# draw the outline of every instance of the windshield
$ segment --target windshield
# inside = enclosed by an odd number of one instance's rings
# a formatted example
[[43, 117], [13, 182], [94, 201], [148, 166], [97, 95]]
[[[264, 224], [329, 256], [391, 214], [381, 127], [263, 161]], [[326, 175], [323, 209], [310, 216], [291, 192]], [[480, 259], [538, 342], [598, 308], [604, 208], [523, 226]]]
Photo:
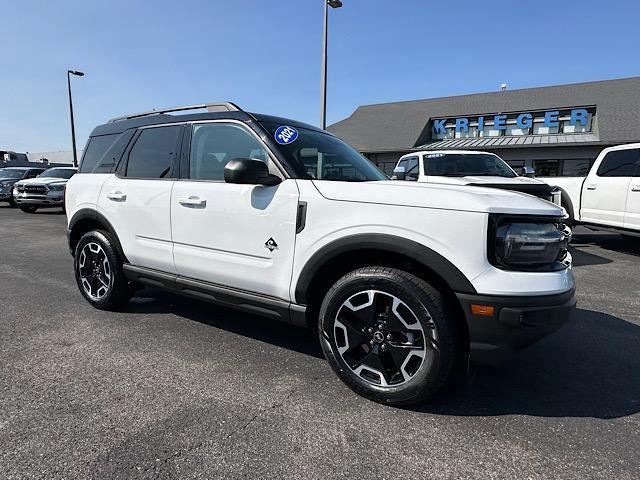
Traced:
[[498, 156], [491, 154], [453, 154], [435, 153], [424, 155], [424, 165], [425, 175], [430, 176], [462, 177], [465, 176], [496, 176], [512, 178], [517, 176], [515, 172]]
[[25, 170], [13, 169], [0, 169], [0, 178], [9, 179], [22, 179], [25, 173]]
[[39, 178], [48, 177], [52, 177], [57, 178], [68, 179], [72, 177], [76, 173], [76, 169], [57, 168], [53, 168], [47, 170], [38, 176]]
[[[310, 179], [355, 182], [386, 180], [388, 179], [376, 166], [343, 141], [329, 134], [303, 128], [296, 127], [297, 136], [287, 144], [279, 144], [278, 147], [302, 178]], [[281, 125], [265, 123], [264, 125], [275, 138], [276, 132]]]

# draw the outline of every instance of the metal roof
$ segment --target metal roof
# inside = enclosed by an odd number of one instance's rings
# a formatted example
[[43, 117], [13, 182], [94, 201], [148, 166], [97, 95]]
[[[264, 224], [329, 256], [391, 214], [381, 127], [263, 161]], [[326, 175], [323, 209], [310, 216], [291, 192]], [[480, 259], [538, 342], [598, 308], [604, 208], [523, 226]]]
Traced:
[[589, 133], [588, 134], [556, 135], [535, 135], [513, 136], [474, 138], [448, 139], [427, 144], [417, 147], [423, 150], [457, 149], [474, 148], [508, 148], [534, 146], [551, 146], [559, 144], [600, 144], [597, 134]]
[[[559, 139], [564, 135], [536, 135], [520, 137], [497, 137], [500, 143], [491, 147], [531, 146], [562, 143], [567, 144], [593, 142], [603, 145], [608, 145], [631, 142], [640, 140], [640, 77], [610, 80], [466, 95], [361, 106], [348, 118], [329, 126], [328, 130], [363, 152], [403, 151], [412, 149], [428, 141], [427, 129], [430, 119], [448, 117], [485, 115], [510, 112], [521, 112], [559, 109], [582, 106], [596, 106], [597, 137], [593, 139], [594, 134], [566, 135], [567, 139]], [[525, 143], [510, 144], [512, 138], [523, 138]], [[449, 140], [445, 141], [481, 141], [485, 138]], [[437, 142], [439, 148], [446, 146], [441, 142]], [[480, 143], [468, 146], [485, 146]]]

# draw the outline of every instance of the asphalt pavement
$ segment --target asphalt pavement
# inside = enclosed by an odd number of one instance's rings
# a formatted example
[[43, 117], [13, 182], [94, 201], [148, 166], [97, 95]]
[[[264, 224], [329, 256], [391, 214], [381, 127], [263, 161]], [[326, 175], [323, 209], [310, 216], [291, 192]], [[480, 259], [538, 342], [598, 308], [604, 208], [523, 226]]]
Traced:
[[0, 479], [57, 478], [196, 478], [389, 479], [393, 478], [556, 479], [638, 479], [640, 473], [640, 241], [576, 228], [573, 251], [579, 303], [573, 318], [561, 330], [515, 356], [504, 369], [477, 368], [465, 386], [435, 402], [411, 409], [385, 407], [356, 396], [333, 375], [311, 331], [145, 288], [123, 314], [98, 311], [88, 305], [77, 290], [66, 243], [64, 214], [44, 210], [32, 215], [0, 205]]

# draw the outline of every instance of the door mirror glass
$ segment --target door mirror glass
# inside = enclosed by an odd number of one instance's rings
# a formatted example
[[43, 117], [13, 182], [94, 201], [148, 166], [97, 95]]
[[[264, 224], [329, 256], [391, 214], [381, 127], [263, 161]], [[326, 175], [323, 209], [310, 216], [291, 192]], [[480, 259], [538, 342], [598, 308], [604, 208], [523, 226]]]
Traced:
[[266, 163], [260, 160], [249, 158], [234, 158], [227, 163], [224, 168], [224, 179], [226, 183], [261, 185], [269, 186], [276, 185], [282, 181], [278, 176], [270, 174]]

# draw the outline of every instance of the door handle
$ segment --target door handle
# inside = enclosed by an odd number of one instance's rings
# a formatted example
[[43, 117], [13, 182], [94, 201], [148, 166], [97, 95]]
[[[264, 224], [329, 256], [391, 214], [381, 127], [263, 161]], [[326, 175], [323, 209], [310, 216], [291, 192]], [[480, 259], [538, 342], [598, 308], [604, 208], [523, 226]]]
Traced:
[[636, 192], [640, 192], [640, 185], [634, 185], [631, 187], [631, 191]]
[[206, 208], [206, 200], [201, 198], [197, 196], [190, 196], [178, 199], [178, 203], [182, 206], [189, 208]]
[[596, 184], [588, 184], [587, 186], [586, 184], [586, 189], [589, 190], [596, 190], [597, 186]]
[[108, 193], [107, 194], [107, 198], [113, 201], [118, 202], [122, 202], [126, 201], [127, 195], [120, 191], [113, 191]]

